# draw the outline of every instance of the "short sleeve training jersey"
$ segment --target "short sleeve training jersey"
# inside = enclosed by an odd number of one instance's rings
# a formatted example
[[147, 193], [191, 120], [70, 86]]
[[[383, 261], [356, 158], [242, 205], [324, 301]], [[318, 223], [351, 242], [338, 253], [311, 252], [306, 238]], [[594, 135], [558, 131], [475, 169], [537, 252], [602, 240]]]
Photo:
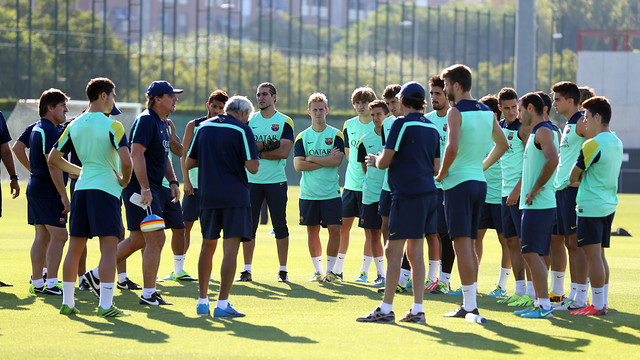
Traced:
[[245, 161], [259, 158], [254, 136], [250, 128], [230, 115], [219, 115], [201, 123], [196, 129], [188, 154], [189, 157], [197, 160], [199, 165], [200, 205], [201, 209], [244, 207], [250, 207], [250, 201], [248, 183], [245, 168]]
[[[298, 135], [294, 144], [294, 157], [323, 156], [328, 156], [335, 147], [344, 153], [344, 138], [342, 132], [335, 128], [327, 125], [325, 129], [321, 132], [316, 132], [311, 126]], [[300, 199], [309, 200], [327, 200], [340, 197], [338, 167], [322, 167], [318, 169], [309, 171], [303, 171], [300, 184]]]
[[[372, 167], [367, 167], [363, 184], [362, 193], [362, 203], [368, 205], [379, 202], [382, 185], [386, 171]], [[368, 154], [376, 154], [383, 151], [384, 147], [382, 143], [382, 136], [375, 133], [375, 131], [373, 131], [363, 136], [362, 136], [359, 142], [358, 153], [358, 161], [361, 166], [365, 161], [365, 159]]]
[[[447, 130], [448, 124], [446, 115], [443, 117], [438, 116], [436, 110], [429, 113], [424, 116], [434, 124], [439, 134], [440, 152], [441, 156], [444, 154], [447, 142]], [[440, 182], [435, 182], [436, 188], [442, 189]]]
[[393, 198], [401, 197], [402, 198], [420, 196], [436, 191], [433, 175], [435, 159], [440, 157], [439, 136], [435, 125], [425, 118], [423, 114], [415, 112], [398, 118], [393, 124], [388, 138], [385, 144], [385, 149], [390, 149], [396, 151], [389, 166], [389, 182]]
[[[161, 187], [162, 183], [167, 167], [169, 148], [169, 136], [167, 124], [151, 109], [146, 109], [138, 116], [131, 127], [130, 142], [131, 146], [136, 143], [146, 147], [144, 154], [146, 165], [147, 177], [150, 185]], [[134, 171], [130, 183], [139, 186], [138, 180]]]
[[360, 138], [374, 129], [375, 126], [372, 120], [368, 124], [364, 124], [360, 121], [358, 116], [355, 117], [346, 121], [345, 121], [342, 133], [344, 134], [345, 145], [349, 150], [348, 163], [345, 175], [345, 184], [343, 188], [354, 191], [361, 191], [364, 178], [364, 173], [360, 165], [357, 160], [358, 144]]
[[47, 161], [47, 157], [60, 135], [59, 129], [49, 120], [42, 118], [35, 124], [32, 130], [29, 141], [31, 148], [29, 155], [31, 170], [31, 177], [29, 181], [29, 185], [39, 184], [35, 187], [29, 186], [27, 191], [29, 195], [40, 197], [47, 197], [57, 193], [56, 189], [50, 174]]
[[[396, 118], [394, 115], [390, 115], [390, 116], [384, 119], [382, 127], [383, 127], [382, 136], [382, 142], [383, 146], [384, 146], [388, 137], [392, 125]], [[388, 169], [384, 169], [385, 173], [384, 176], [382, 189], [389, 192], [391, 191], [388, 182]]]
[[117, 151], [120, 147], [128, 145], [123, 125], [99, 112], [83, 114], [70, 123], [61, 136], [57, 144], [57, 149], [65, 154], [74, 151], [82, 164], [82, 171], [75, 186], [75, 190], [102, 190], [120, 199], [122, 189], [114, 172], [119, 170], [119, 158]]
[[623, 152], [623, 145], [620, 139], [613, 132], [603, 132], [584, 142], [576, 165], [585, 171], [577, 193], [576, 203], [577, 215], [581, 217], [602, 217], [610, 215], [615, 211], [618, 202], [617, 193], [618, 178], [622, 162]]
[[4, 144], [10, 142], [11, 138], [5, 119], [1, 111], [0, 113], [0, 144]]
[[574, 114], [565, 125], [560, 145], [559, 160], [556, 176], [554, 183], [556, 190], [563, 190], [569, 183], [569, 177], [572, 166], [573, 166], [578, 158], [582, 146], [586, 139], [576, 133], [577, 124], [582, 118], [584, 114], [581, 110]]
[[[194, 189], [198, 189], [198, 167], [194, 167], [194, 168], [188, 170], [188, 173], [189, 179]], [[206, 116], [200, 118], [192, 120], [194, 121], [194, 133], [199, 125], [208, 118]], [[193, 142], [193, 137], [192, 140]]]
[[[264, 118], [260, 112], [253, 113], [249, 121], [248, 126], [252, 129], [256, 142], [287, 139], [293, 142], [294, 138], [294, 128], [293, 121], [287, 116], [277, 111], [271, 118]], [[283, 182], [287, 181], [285, 170], [286, 163], [286, 159], [279, 159], [275, 160], [267, 159], [260, 159], [260, 168], [256, 174], [247, 173], [248, 178], [250, 183], [263, 184], [269, 184]]]
[[475, 100], [461, 100], [454, 107], [460, 111], [461, 117], [461, 126], [458, 153], [455, 159], [448, 170], [448, 175], [441, 181], [443, 190], [447, 190], [452, 188], [463, 182], [472, 180], [485, 182], [482, 165], [491, 136], [493, 128], [494, 114], [489, 107], [474, 99]]
[[556, 207], [555, 191], [553, 187], [554, 176], [556, 170], [533, 200], [530, 205], [525, 205], [526, 196], [533, 188], [540, 175], [546, 160], [541, 147], [535, 143], [536, 133], [540, 128], [548, 128], [553, 134], [553, 140], [555, 147], [559, 146], [556, 133], [549, 121], [543, 121], [534, 127], [532, 130], [524, 150], [524, 156], [519, 209], [550, 209]]
[[511, 123], [507, 123], [504, 119], [499, 123], [507, 139], [509, 146], [507, 150], [501, 158], [502, 180], [502, 197], [509, 196], [521, 178], [522, 173], [524, 146], [523, 141], [519, 138], [518, 133], [521, 123], [517, 118]]

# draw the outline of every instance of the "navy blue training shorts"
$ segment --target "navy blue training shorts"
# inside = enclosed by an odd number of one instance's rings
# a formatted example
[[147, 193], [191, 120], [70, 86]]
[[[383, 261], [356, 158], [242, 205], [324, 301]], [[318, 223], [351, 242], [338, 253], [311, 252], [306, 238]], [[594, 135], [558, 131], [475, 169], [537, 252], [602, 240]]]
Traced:
[[578, 216], [577, 231], [577, 246], [582, 246], [594, 244], [601, 244], [603, 248], [609, 248], [610, 244], [611, 228], [615, 212], [605, 217], [582, 217]]
[[469, 237], [476, 240], [481, 207], [485, 199], [487, 186], [485, 182], [471, 180], [459, 184], [451, 189], [444, 191], [445, 209], [445, 214], [447, 223], [451, 238], [462, 237]]
[[362, 191], [356, 191], [344, 189], [342, 196], [342, 213], [343, 217], [357, 217], [360, 215], [362, 203]]
[[249, 183], [250, 196], [252, 212], [252, 231], [254, 239], [258, 226], [262, 202], [266, 199], [272, 224], [276, 239], [283, 239], [289, 236], [288, 226], [286, 221], [287, 191], [288, 186], [286, 181], [281, 183], [261, 184]]
[[536, 253], [542, 256], [548, 256], [549, 252], [553, 225], [553, 218], [555, 215], [555, 208], [549, 209], [523, 209], [521, 226], [522, 232], [521, 249], [521, 253]]
[[485, 202], [482, 206], [481, 211], [479, 223], [479, 229], [496, 229], [497, 234], [503, 232], [501, 212], [501, 204], [490, 204]]
[[88, 190], [76, 190], [71, 201], [71, 212], [69, 220], [69, 232], [70, 236], [85, 238], [89, 238], [103, 236], [114, 236], [119, 238], [121, 234], [122, 219], [121, 214], [121, 200], [108, 193], [101, 190], [88, 189]]
[[507, 206], [506, 203], [507, 197], [503, 197], [502, 200], [501, 210], [502, 226], [503, 234], [505, 238], [509, 238], [516, 237], [521, 238], [522, 234], [521, 227], [522, 210], [519, 207], [519, 202], [515, 205], [511, 206]]
[[199, 189], [194, 188], [194, 195], [184, 195], [182, 202], [183, 216], [183, 220], [187, 222], [194, 222], [198, 220], [200, 212], [200, 204]]
[[381, 190], [380, 200], [378, 204], [378, 213], [380, 216], [384, 216], [388, 217], [390, 212], [391, 202], [391, 192], [385, 190]]
[[378, 213], [378, 202], [370, 204], [363, 204], [361, 212], [359, 216], [359, 221], [358, 226], [365, 229], [371, 229], [380, 230], [382, 223], [381, 217]]
[[311, 200], [299, 199], [300, 218], [300, 225], [312, 226], [319, 225], [325, 226], [330, 225], [342, 225], [342, 202], [340, 197], [327, 200]]
[[242, 242], [251, 240], [251, 207], [236, 207], [234, 208], [224, 208], [202, 209], [200, 215], [201, 228], [203, 239], [215, 240], [220, 238], [221, 231], [223, 231], [224, 238], [234, 238], [238, 237]]
[[392, 199], [391, 210], [389, 220], [389, 240], [410, 239], [422, 239], [425, 235], [437, 233], [437, 212], [436, 205], [437, 197], [435, 192], [421, 197], [413, 198], [401, 198], [395, 197]]
[[576, 233], [577, 224], [576, 203], [578, 188], [574, 187], [567, 187], [564, 189], [556, 192], [556, 198], [557, 206], [556, 210], [557, 218], [557, 235], [568, 235]]

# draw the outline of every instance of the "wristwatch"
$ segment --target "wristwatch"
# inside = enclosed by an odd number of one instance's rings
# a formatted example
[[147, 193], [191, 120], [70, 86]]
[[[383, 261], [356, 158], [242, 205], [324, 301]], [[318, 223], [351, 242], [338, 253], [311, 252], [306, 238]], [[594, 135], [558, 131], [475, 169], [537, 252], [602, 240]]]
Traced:
[[19, 178], [17, 174], [13, 174], [15, 175], [10, 175], [10, 180], [19, 180]]

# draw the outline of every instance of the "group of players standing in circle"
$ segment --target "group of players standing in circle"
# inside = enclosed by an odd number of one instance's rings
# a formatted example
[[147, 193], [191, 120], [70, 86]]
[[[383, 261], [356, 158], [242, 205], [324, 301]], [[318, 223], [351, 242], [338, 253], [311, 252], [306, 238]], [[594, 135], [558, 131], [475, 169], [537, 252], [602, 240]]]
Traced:
[[[272, 219], [279, 263], [277, 281], [289, 282], [287, 266], [289, 235], [286, 219], [287, 187], [285, 165], [292, 149], [294, 170], [302, 173], [299, 201], [300, 225], [306, 226], [314, 273], [310, 281], [341, 282], [353, 221], [366, 233], [362, 266], [355, 282], [368, 283], [370, 264], [374, 262], [377, 273], [371, 284], [384, 294], [380, 306], [357, 321], [394, 323], [393, 296], [413, 288], [414, 304], [401, 321], [425, 324], [424, 293], [463, 295], [462, 306], [444, 317], [478, 316], [477, 279], [485, 230], [495, 228], [502, 248], [500, 275], [495, 289], [487, 296], [502, 298], [499, 302], [524, 308], [514, 313], [526, 318], [550, 318], [557, 310], [571, 310], [572, 314], [601, 315], [608, 313], [608, 267], [604, 254], [617, 201], [617, 179], [622, 159], [622, 142], [608, 129], [612, 110], [607, 98], [594, 96], [582, 102], [579, 88], [570, 81], [552, 86], [553, 100], [543, 92], [531, 92], [519, 98], [511, 87], [476, 101], [471, 95], [472, 74], [466, 65], [452, 65], [428, 81], [433, 112], [426, 114], [427, 90], [416, 81], [386, 87], [380, 101], [370, 87], [357, 88], [350, 99], [358, 116], [345, 121], [342, 131], [327, 124], [328, 100], [323, 93], [312, 93], [307, 103], [312, 125], [295, 136], [293, 120], [276, 110], [277, 94], [275, 86], [267, 82], [257, 86], [258, 112], [247, 98], [215, 90], [207, 100], [207, 116], [190, 121], [181, 142], [169, 117], [181, 92], [166, 81], [155, 81], [148, 86], [146, 109], [134, 120], [128, 139], [122, 124], [109, 116], [117, 114], [115, 84], [107, 78], [91, 79], [86, 90], [90, 105], [85, 112], [66, 122], [66, 94], [54, 88], [43, 92], [39, 104], [40, 120], [30, 126], [12, 148], [17, 158], [32, 173], [27, 190], [29, 223], [35, 226], [36, 234], [31, 253], [32, 265], [31, 292], [63, 296], [61, 314], [78, 314], [74, 299], [76, 280], [99, 297], [98, 316], [109, 317], [129, 315], [113, 305], [113, 289], [142, 290], [140, 305], [172, 305], [155, 290], [164, 238], [164, 231], [144, 231], [145, 216], [152, 214], [162, 217], [166, 228], [171, 229], [174, 270], [163, 280], [198, 281], [200, 290], [196, 314], [210, 316], [208, 289], [217, 242], [224, 230], [220, 288], [213, 317], [242, 317], [228, 301], [241, 242], [245, 265], [237, 281], [252, 281], [252, 262], [260, 209], [265, 200]], [[203, 239], [196, 280], [183, 269], [193, 223], [200, 219]], [[143, 287], [133, 283], [126, 274], [126, 258], [142, 248]], [[86, 240], [92, 237], [100, 237], [101, 260], [97, 267], [85, 272]], [[179, 201], [180, 191], [169, 153], [179, 156], [185, 186], [182, 207]], [[69, 244], [60, 284], [57, 273], [67, 236], [66, 215], [70, 211]], [[563, 132], [548, 119], [551, 106], [568, 120]], [[565, 244], [569, 252], [571, 294], [564, 294]], [[449, 282], [456, 257], [462, 287], [452, 292]], [[346, 155], [348, 161], [344, 190], [340, 192], [338, 169]], [[3, 158], [12, 179], [14, 195], [20, 194], [13, 164]], [[327, 228], [326, 262], [323, 268], [320, 228]], [[121, 210], [124, 201], [130, 237], [125, 239]], [[507, 281], [513, 271], [516, 291], [507, 297]], [[593, 301], [587, 306], [587, 276], [591, 282]], [[428, 245], [428, 273], [425, 269], [424, 237]], [[67, 175], [72, 179], [70, 199], [65, 188]], [[549, 294], [547, 277], [550, 265], [553, 287]], [[3, 129], [3, 150], [10, 139]]]

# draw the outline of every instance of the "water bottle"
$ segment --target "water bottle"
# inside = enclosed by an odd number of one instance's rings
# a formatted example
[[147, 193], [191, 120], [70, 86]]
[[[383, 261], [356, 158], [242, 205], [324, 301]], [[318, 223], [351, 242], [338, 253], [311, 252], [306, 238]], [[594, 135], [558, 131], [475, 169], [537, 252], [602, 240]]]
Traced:
[[474, 314], [475, 313], [467, 313], [465, 317], [465, 318], [467, 322], [480, 323], [486, 323], [486, 319], [483, 316]]

